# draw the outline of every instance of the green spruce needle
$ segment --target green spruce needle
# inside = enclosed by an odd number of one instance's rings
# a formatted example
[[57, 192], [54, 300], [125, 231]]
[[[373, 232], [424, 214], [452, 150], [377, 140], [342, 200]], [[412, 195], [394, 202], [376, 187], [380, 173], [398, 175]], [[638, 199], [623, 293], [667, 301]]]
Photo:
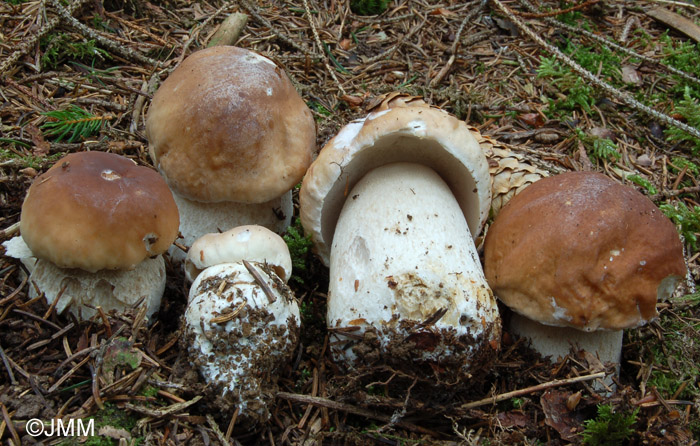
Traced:
[[112, 115], [97, 116], [72, 104], [67, 110], [58, 110], [44, 113], [50, 120], [42, 125], [41, 128], [46, 135], [54, 137], [57, 143], [67, 138], [67, 142], [72, 143], [80, 139], [85, 139], [99, 132], [104, 122], [113, 119]]

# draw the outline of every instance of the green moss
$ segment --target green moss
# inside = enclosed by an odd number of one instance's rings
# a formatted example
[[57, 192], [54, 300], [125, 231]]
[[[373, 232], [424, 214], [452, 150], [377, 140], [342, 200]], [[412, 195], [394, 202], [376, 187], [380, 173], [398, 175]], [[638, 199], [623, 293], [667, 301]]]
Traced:
[[22, 156], [13, 151], [5, 149], [0, 149], [0, 159], [16, 159], [21, 161], [21, 167], [23, 168], [30, 167], [39, 170], [46, 166], [54, 163], [64, 155], [62, 153], [58, 153], [42, 157], [31, 155]]
[[689, 40], [685, 41], [680, 39], [673, 39], [666, 32], [658, 39], [662, 46], [664, 55], [662, 60], [664, 64], [668, 65], [683, 71], [700, 76], [700, 65], [697, 63], [700, 58], [700, 45]]
[[[695, 95], [693, 95], [689, 86], [686, 86], [683, 93], [683, 97], [675, 103], [674, 112], [682, 117], [688, 125], [700, 130], [700, 103]], [[682, 130], [675, 127], [671, 127], [666, 130], [665, 134], [668, 141], [685, 141], [690, 142], [692, 154], [700, 154], [700, 139], [689, 134]]]
[[[118, 440], [98, 435], [100, 428], [107, 426], [117, 429], [121, 429], [130, 433], [136, 425], [138, 419], [127, 412], [118, 408], [110, 403], [106, 403], [105, 408], [99, 411], [93, 416], [88, 418], [88, 420], [94, 419], [94, 431], [95, 435], [86, 438], [74, 437], [69, 437], [58, 443], [58, 446], [116, 446], [120, 443]], [[132, 441], [129, 446], [137, 446], [143, 444], [143, 437], [132, 437]]]
[[585, 421], [582, 436], [584, 444], [594, 446], [613, 446], [625, 444], [634, 431], [632, 427], [636, 422], [637, 416], [639, 409], [637, 408], [631, 413], [623, 413], [615, 412], [612, 405], [599, 405], [597, 409], [598, 414], [595, 419]]
[[94, 40], [87, 40], [77, 41], [67, 34], [61, 33], [56, 34], [50, 34], [40, 40], [40, 46], [43, 51], [41, 59], [42, 66], [49, 69], [56, 69], [62, 63], [68, 61], [75, 61], [92, 62], [96, 59], [102, 60], [111, 58], [108, 52], [98, 47]]
[[641, 177], [637, 175], [630, 175], [625, 178], [630, 181], [640, 186], [646, 190], [648, 194], [652, 195], [657, 193], [658, 191], [650, 181]]
[[700, 206], [689, 207], [682, 201], [675, 204], [665, 203], [659, 206], [662, 212], [676, 224], [680, 233], [685, 239], [693, 251], [697, 250], [698, 235], [700, 234]]
[[689, 173], [693, 175], [700, 175], [700, 166], [684, 158], [677, 157], [673, 157], [671, 161], [670, 169], [673, 171], [678, 173], [684, 169]]
[[672, 311], [662, 311], [656, 323], [660, 326], [664, 338], [660, 338], [654, 333], [649, 331], [629, 332], [630, 340], [642, 346], [641, 352], [642, 362], [653, 366], [649, 378], [646, 383], [647, 388], [654, 387], [664, 399], [672, 398], [690, 401], [696, 401], [700, 396], [697, 378], [700, 374], [700, 351], [697, 347], [697, 334], [700, 330], [700, 318], [698, 318], [700, 307], [700, 292], [670, 299]]
[[158, 394], [159, 389], [155, 387], [151, 386], [146, 386], [141, 390], [140, 395], [141, 395], [148, 398], [155, 398]]
[[305, 282], [299, 274], [304, 275], [308, 270], [310, 249], [313, 244], [310, 235], [305, 237], [304, 231], [299, 218], [296, 218], [292, 226], [288, 227], [286, 232], [283, 237], [289, 249], [292, 260], [293, 274], [290, 279], [302, 284]]
[[353, 13], [359, 15], [365, 16], [378, 15], [386, 11], [390, 2], [389, 0], [351, 0], [350, 4], [350, 8]]
[[[589, 114], [596, 101], [594, 88], [553, 56], [548, 58], [542, 58], [537, 73], [538, 77], [548, 79], [551, 85], [557, 88], [562, 95], [549, 99], [549, 106], [546, 113], [552, 117], [559, 117], [567, 114], [579, 108]], [[621, 81], [621, 58], [606, 47], [601, 46], [596, 48], [580, 46], [567, 40], [560, 48], [564, 53], [589, 72], [599, 74], [600, 78], [614, 85], [619, 85]]]
[[592, 162], [596, 163], [599, 162], [620, 159], [621, 155], [617, 149], [617, 145], [611, 140], [607, 138], [602, 138], [586, 134], [586, 133], [579, 129], [575, 129], [575, 133], [586, 149], [588, 155]]

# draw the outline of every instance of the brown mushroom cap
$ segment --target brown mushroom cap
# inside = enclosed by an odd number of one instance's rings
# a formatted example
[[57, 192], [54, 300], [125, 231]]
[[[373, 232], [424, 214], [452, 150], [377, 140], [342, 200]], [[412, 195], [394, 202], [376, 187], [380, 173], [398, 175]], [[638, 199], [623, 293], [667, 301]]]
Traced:
[[228, 46], [215, 46], [193, 53], [168, 77], [155, 94], [148, 113], [146, 129], [153, 161], [176, 193], [192, 200], [207, 202], [231, 201], [245, 203], [259, 203], [269, 201], [282, 195], [301, 180], [312, 159], [315, 148], [315, 124], [312, 114], [284, 72], [270, 60], [245, 49]]
[[170, 191], [161, 176], [151, 169], [141, 166], [122, 156], [101, 152], [82, 152], [67, 155], [32, 183], [22, 207], [20, 230], [25, 241], [37, 258], [47, 260], [62, 268], [77, 268], [92, 272], [104, 269], [131, 269], [148, 257], [156, 256], [167, 250], [177, 236], [179, 223], [178, 211]]
[[667, 298], [686, 271], [680, 239], [672, 222], [647, 198], [632, 188], [620, 185], [602, 174], [589, 172], [571, 172], [539, 180], [511, 200], [491, 225], [485, 240], [485, 275], [495, 294], [513, 310], [529, 318], [548, 325], [567, 326], [588, 331], [603, 329], [616, 330], [640, 325], [656, 317], [656, 297]]

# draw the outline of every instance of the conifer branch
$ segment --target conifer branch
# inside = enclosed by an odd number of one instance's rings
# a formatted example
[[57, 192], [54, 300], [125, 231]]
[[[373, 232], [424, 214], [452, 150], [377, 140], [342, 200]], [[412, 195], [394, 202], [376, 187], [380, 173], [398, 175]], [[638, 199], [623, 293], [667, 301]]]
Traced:
[[59, 0], [49, 0], [61, 18], [68, 25], [75, 29], [83, 35], [88, 37], [107, 49], [128, 59], [144, 64], [155, 66], [159, 66], [159, 61], [145, 56], [123, 45], [121, 45], [97, 33], [93, 30], [81, 23], [70, 14], [63, 6]]
[[41, 127], [47, 135], [56, 137], [58, 143], [66, 137], [68, 143], [74, 142], [80, 138], [86, 138], [98, 132], [106, 121], [113, 119], [112, 115], [98, 116], [94, 115], [72, 104], [67, 110], [57, 110], [44, 113], [51, 120], [43, 124]]

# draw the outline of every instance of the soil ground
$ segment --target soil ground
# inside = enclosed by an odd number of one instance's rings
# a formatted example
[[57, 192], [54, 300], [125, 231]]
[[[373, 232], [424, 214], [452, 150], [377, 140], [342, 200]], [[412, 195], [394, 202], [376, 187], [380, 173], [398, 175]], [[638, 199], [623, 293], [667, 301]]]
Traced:
[[[698, 147], [692, 139], [669, 139], [670, 119], [694, 124], [680, 106], [679, 85], [689, 81], [690, 101], [697, 103], [700, 51], [678, 20], [669, 25], [651, 16], [659, 6], [699, 23], [699, 3], [638, 1], [536, 2], [534, 14], [521, 1], [481, 2], [394, 0], [381, 16], [361, 16], [352, 12], [346, 1], [194, 1], [78, 0], [74, 2], [16, 0], [0, 4], [0, 120], [0, 224], [3, 240], [16, 235], [22, 201], [32, 180], [65, 153], [86, 150], [112, 151], [152, 167], [143, 125], [155, 89], [188, 54], [205, 47], [220, 24], [230, 13], [241, 12], [249, 18], [236, 45], [260, 52], [285, 69], [317, 120], [319, 149], [348, 122], [364, 116], [382, 95], [397, 91], [418, 97], [459, 117], [530, 162], [547, 165], [552, 171], [595, 170], [639, 189], [658, 205], [681, 203], [690, 209], [698, 205]], [[597, 444], [695, 444], [700, 437], [698, 382], [700, 305], [692, 283], [700, 278], [698, 253], [691, 241], [699, 226], [687, 225], [685, 235], [690, 279], [671, 301], [659, 303], [660, 319], [626, 335], [616, 393], [600, 396], [585, 377], [601, 369], [592, 357], [577, 351], [553, 365], [528, 348], [526, 341], [504, 331], [501, 350], [490, 370], [459, 385], [421, 378], [381, 364], [350, 372], [341, 370], [329, 357], [325, 313], [328, 271], [311, 253], [300, 260], [307, 265], [290, 284], [302, 306], [303, 329], [294, 360], [272, 377], [271, 420], [250, 428], [206, 398], [202, 381], [189, 365], [178, 341], [187, 294], [183, 273], [169, 264], [167, 290], [155, 324], [147, 327], [137, 313], [109, 314], [82, 323], [57, 313], [42, 298], [30, 299], [19, 261], [4, 256], [0, 261], [0, 434], [3, 444], [296, 444], [582, 444], [586, 420], [604, 420], [597, 408], [608, 404], [617, 414], [634, 414], [626, 440], [615, 441], [616, 425]], [[601, 88], [576, 88], [576, 77], [559, 65], [560, 74], [542, 75], [543, 62], [552, 54], [515, 24], [518, 19], [543, 40], [577, 58], [570, 45], [588, 48], [593, 54], [609, 54], [591, 35], [611, 39], [645, 59], [612, 49], [613, 56], [596, 59], [594, 75], [664, 114], [654, 117]], [[33, 438], [26, 433], [26, 422], [33, 418], [82, 418], [94, 416], [101, 432], [90, 438]], [[67, 109], [72, 104], [90, 112], [95, 129], [71, 140], [48, 134], [46, 112]], [[669, 73], [670, 50], [679, 50], [676, 59], [687, 57], [690, 80]], [[601, 137], [613, 141], [618, 155], [596, 153]], [[127, 356], [112, 367], [104, 367], [111, 346]]]

